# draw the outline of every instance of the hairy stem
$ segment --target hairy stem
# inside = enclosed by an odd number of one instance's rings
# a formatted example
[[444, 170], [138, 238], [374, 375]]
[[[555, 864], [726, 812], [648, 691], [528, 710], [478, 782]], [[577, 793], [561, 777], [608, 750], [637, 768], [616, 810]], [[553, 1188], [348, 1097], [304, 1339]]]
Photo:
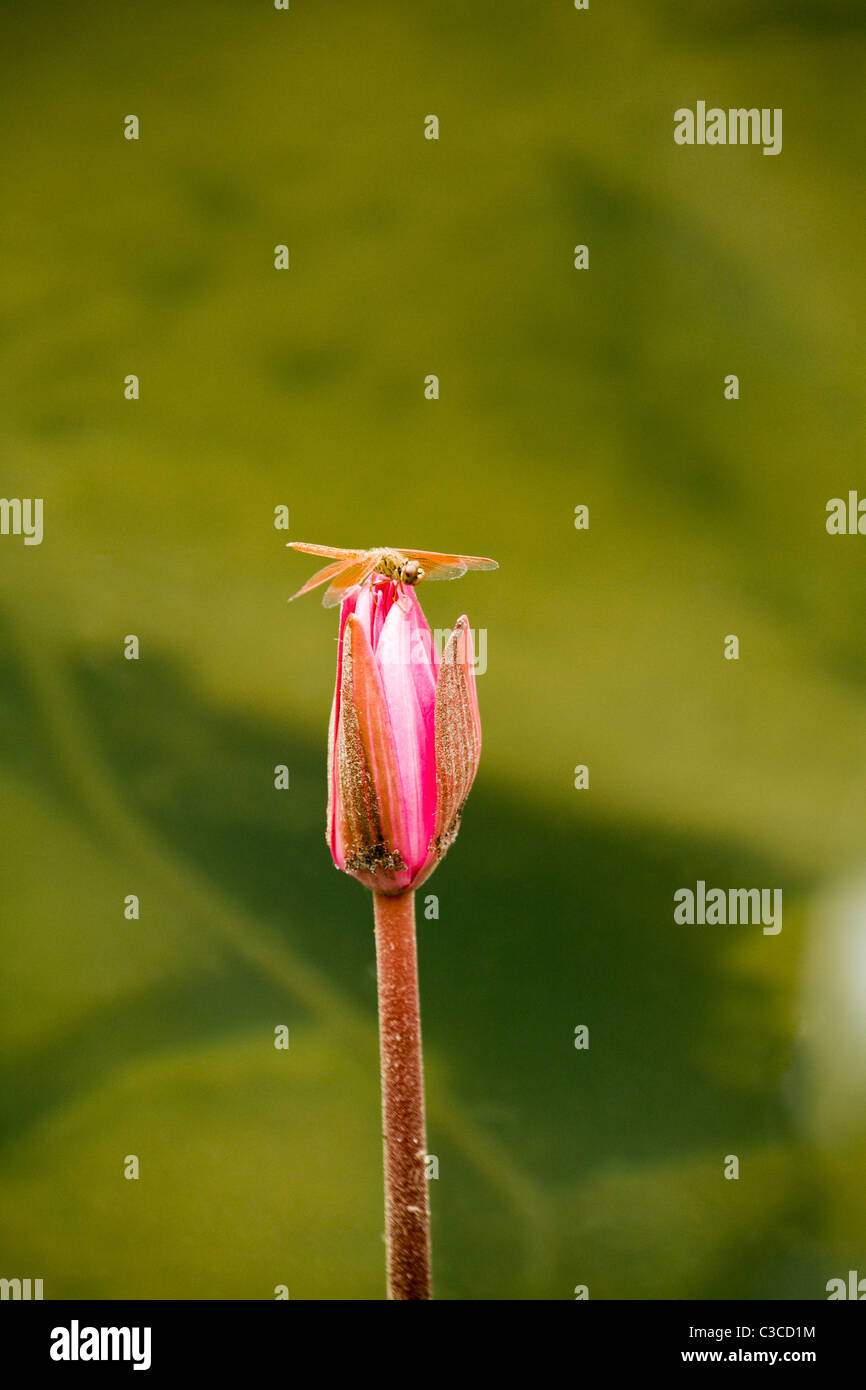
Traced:
[[388, 1298], [395, 1300], [426, 1300], [432, 1297], [422, 1049], [415, 930], [414, 891], [397, 896], [374, 894], [375, 931], [377, 960], [384, 1152]]

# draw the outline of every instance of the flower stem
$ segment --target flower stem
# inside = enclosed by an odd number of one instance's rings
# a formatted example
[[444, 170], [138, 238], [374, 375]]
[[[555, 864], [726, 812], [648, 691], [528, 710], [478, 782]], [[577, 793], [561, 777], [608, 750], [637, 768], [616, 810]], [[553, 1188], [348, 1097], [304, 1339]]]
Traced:
[[428, 1187], [426, 1173], [426, 1142], [422, 1053], [413, 891], [394, 896], [373, 893], [377, 961], [384, 1153], [388, 1299], [397, 1300], [426, 1300], [432, 1298]]

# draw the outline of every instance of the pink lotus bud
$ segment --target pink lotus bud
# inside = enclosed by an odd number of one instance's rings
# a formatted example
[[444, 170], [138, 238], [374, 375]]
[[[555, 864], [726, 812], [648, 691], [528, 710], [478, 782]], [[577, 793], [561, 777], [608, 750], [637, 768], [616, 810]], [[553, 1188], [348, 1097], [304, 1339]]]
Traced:
[[428, 625], [412, 587], [401, 598], [394, 583], [377, 579], [354, 589], [343, 599], [336, 685], [329, 739], [329, 796], [327, 836], [335, 864], [375, 892], [393, 895], [417, 888], [431, 873], [457, 835], [463, 806], [477, 771], [481, 746], [481, 731], [475, 683], [473, 646], [467, 617], [460, 618], [439, 661]]

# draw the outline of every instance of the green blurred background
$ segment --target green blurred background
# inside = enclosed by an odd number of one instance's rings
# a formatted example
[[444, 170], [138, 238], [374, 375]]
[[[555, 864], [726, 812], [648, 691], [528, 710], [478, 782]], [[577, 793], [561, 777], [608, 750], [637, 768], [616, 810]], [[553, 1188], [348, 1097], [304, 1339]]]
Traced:
[[[347, 545], [399, 544], [495, 555], [501, 571], [420, 591], [431, 625], [446, 628], [463, 612], [488, 633], [488, 669], [478, 680], [486, 749], [459, 840], [433, 880], [440, 920], [419, 923], [427, 1062], [436, 1284], [439, 1298], [593, 1298], [824, 1297], [826, 1280], [866, 1266], [866, 892], [861, 875], [866, 799], [866, 539], [825, 534], [825, 502], [863, 486], [864, 5], [823, 0], [621, 3], [315, 3], [111, 4], [4, 7], [1, 495], [45, 497], [44, 544], [0, 538], [0, 725], [3, 927], [0, 1002], [0, 1276], [43, 1277], [46, 1297], [269, 1298], [284, 1283], [294, 1299], [384, 1296], [373, 945], [368, 895], [333, 869], [323, 839], [326, 737], [337, 620], [313, 599], [285, 604], [311, 570], [272, 526], [275, 506], [290, 507], [292, 538]], [[784, 108], [784, 152], [675, 147], [673, 109], [696, 103]], [[672, 893], [702, 878], [712, 885], [783, 887], [784, 930], [674, 926]], [[721, 659], [725, 634], [740, 636], [740, 662]], [[291, 791], [273, 789], [275, 764], [291, 767]], [[291, 270], [273, 270], [275, 244], [290, 246]], [[140, 636], [141, 660], [123, 660], [125, 634]], [[575, 244], [589, 244], [590, 271], [573, 270]], [[141, 921], [123, 919], [128, 893], [141, 895]], [[740, 1181], [722, 1179], [725, 1155], [740, 1156]], [[589, 764], [590, 790], [573, 790], [575, 764]], [[723, 399], [727, 373], [740, 375], [741, 400]], [[141, 400], [124, 400], [126, 374], [140, 375]], [[576, 504], [590, 506], [590, 531], [574, 531]], [[426, 374], [440, 375], [441, 399], [424, 400]], [[291, 1027], [289, 1052], [272, 1047], [278, 1023]], [[141, 120], [138, 143], [122, 138], [127, 113]], [[438, 143], [422, 138], [428, 113], [442, 122]], [[590, 1050], [574, 1050], [575, 1025], [590, 1026]], [[139, 1182], [122, 1178], [128, 1153], [141, 1161]]]

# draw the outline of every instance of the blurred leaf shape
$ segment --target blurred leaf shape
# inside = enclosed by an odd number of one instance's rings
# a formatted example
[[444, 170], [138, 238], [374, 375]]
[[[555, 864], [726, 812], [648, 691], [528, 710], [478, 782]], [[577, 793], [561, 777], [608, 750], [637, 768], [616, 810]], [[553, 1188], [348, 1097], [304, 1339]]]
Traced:
[[[274, 1298], [274, 1285], [285, 1284], [296, 1298], [381, 1298], [383, 1285], [379, 1206], [371, 1198], [381, 1183], [377, 1077], [315, 1027], [294, 1029], [287, 1052], [274, 1049], [272, 1031], [263, 1027], [209, 1046], [157, 1056], [120, 1070], [94, 1092], [49, 1116], [26, 1140], [3, 1154], [0, 1199], [3, 1269], [35, 1270], [46, 1280], [45, 1298]], [[122, 1167], [128, 1154], [140, 1157], [140, 1179], [125, 1180]]]

